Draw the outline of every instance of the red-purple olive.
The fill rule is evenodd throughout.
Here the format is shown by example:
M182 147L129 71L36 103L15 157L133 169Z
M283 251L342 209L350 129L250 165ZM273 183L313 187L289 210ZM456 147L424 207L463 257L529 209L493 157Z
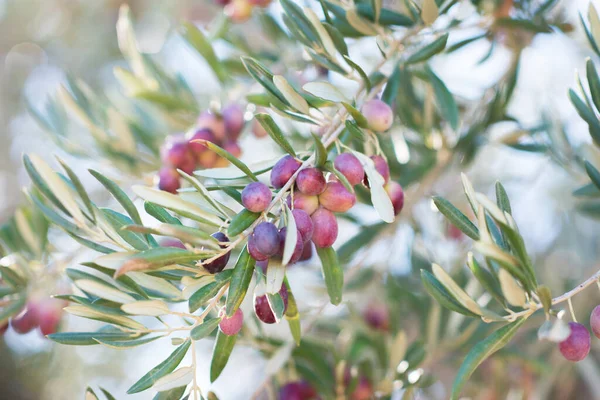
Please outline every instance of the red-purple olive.
M322 207L334 212L346 212L356 204L356 197L354 193L349 192L343 184L337 181L331 181L327 183L325 191L319 195L319 202Z
M259 182L254 182L247 185L243 190L241 194L242 203L244 207L250 211L255 212L263 212L269 205L271 201L272 197L271 191L267 185L263 183Z
M391 107L381 100L373 99L363 104L361 111L367 120L369 127L373 130L379 132L383 132L389 129L392 125L394 116Z
M403 207L404 203L404 193L401 185L393 181L389 181L385 188L385 189L389 196L391 200L393 207L395 215L398 215L401 211Z
M252 123L252 132L256 138L261 138L265 137L269 134L268 133L260 123L258 120L254 119Z
M350 400L368 400L372 399L374 394L373 387L371 383L367 377L362 375L358 378L358 382L351 395L350 396Z
M342 153L337 156L334 161L334 166L348 181L352 185L356 185L362 182L365 176L364 169L357 157L350 153Z
M313 196L318 195L324 191L326 186L326 182L325 178L320 170L316 168L307 168L300 171L296 179L296 185L299 191L303 194Z
M254 303L255 312L260 321L265 323L270 324L277 322L276 317L272 310L270 306L266 295L255 296ZM286 286L283 284L279 292L284 304L284 314L287 309L288 303L288 292Z
M311 219L309 214L305 211L301 209L293 209L292 212L296 226L301 236L304 243L309 242L312 238L314 228L313 223Z
M197 140L203 140L214 143L217 141L213 133L210 129L206 128L202 128L194 132L188 139L188 146L191 151L196 157L201 154L205 152L210 151L206 145L200 142L197 142Z
M303 250L303 242L301 234L296 229L297 233L295 248L289 261L289 264L293 264L297 262L301 257ZM280 249L278 253L279 257L283 257L284 250L287 233L287 227L282 227L279 232L280 244Z
M0 327L0 336L5 334L4 333L8 330L9 327L9 324L10 323L6 322L1 326Z
M373 328L377 330L387 331L389 329L389 325L390 321L388 308L384 305L379 303L370 303L367 307L363 312L363 317L366 323Z
M36 328L39 325L38 310L37 304L32 302L28 302L27 307L16 316L11 319L10 323L14 331L21 334L24 334L29 332Z
M311 215L318 209L319 205L319 200L317 196L310 196L304 195L299 192L294 192L293 197L293 204L291 204L291 196L287 198L288 206L294 209L299 209L303 210L310 215Z
M279 250L279 232L274 224L269 222L262 222L256 226L252 234L256 248L259 252L267 256L272 256L276 254Z
M271 0L247 0L254 6L263 7L267 7L271 2Z
M37 304L37 314L38 324L42 335L46 336L57 332L62 316L62 310L64 303L63 301L55 299L49 299Z
M225 126L226 134L229 139L233 141L237 140L240 134L243 129L245 123L244 116L244 109L241 105L233 103L222 109L222 115Z
M241 148L237 142L232 140L227 140L223 145L223 149L227 151L233 155L234 157L238 158L242 155L242 151Z
M600 338L600 305L594 308L590 316L590 324L592 331L597 338Z
M189 144L183 135L177 135L167 138L161 150L161 159L165 165L181 170L189 174L193 172L196 163L193 155L189 147Z
M306 261L311 259L313 254L313 247L314 245L312 241L309 241L304 244L303 252L301 256L299 261Z
M374 155L376 156L369 157L373 160L376 171L383 177L385 183L389 182L390 174L389 166L387 162L383 157L379 155ZM370 187L367 176L365 174L364 183L367 187Z
M338 224L335 215L330 211L321 207L311 215L314 227L312 239L316 247L322 248L331 247L337 238L338 232Z
M162 247L173 247L177 248L186 249L185 245L184 244L181 240L173 238L164 238L159 241L159 245Z
M216 259L210 262L203 265L206 270L212 274L220 272L225 268L229 260L230 256L230 250L224 254ZM225 234L221 232L214 232L211 236L217 240L220 244L220 248L223 249L227 247L227 242L229 242L229 238Z
M197 127L201 129L204 128L209 129L213 134L217 142L226 139L225 128L225 124L223 120L220 116L215 114L210 111L203 111L200 115L197 121Z
M164 167L159 170L158 177L158 189L171 193L176 194L178 190L181 186L179 173L171 167Z
M317 399L317 393L307 382L303 381L299 381L295 382L291 382L287 383L280 388L277 400L312 400Z
M576 362L584 359L588 355L591 345L591 338L587 329L581 324L574 322L569 322L570 334L565 340L559 343L559 349L561 353L567 360Z
M252 6L248 0L233 0L227 5L226 5L224 10L226 15L234 22L239 23L247 21L250 17L252 12Z
M290 155L286 155L277 162L274 166L271 172L271 182L272 186L278 189L282 188L290 179L299 168L301 165L300 161L299 161Z
M238 308L232 317L227 317L224 308L219 312L219 316L222 318L219 324L219 328L225 335L232 336L237 334L241 330L243 323L243 314L242 309Z

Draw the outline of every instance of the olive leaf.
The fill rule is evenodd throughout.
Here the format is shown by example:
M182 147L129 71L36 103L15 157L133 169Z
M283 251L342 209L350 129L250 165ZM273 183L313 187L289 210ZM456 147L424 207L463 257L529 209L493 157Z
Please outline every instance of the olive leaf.
M493 354L505 346L509 342L526 320L526 318L522 318L501 328L485 339L474 346L467 355L460 368L454 382L452 389L451 400L457 400L460 396L462 389L469 379L472 374L479 365Z

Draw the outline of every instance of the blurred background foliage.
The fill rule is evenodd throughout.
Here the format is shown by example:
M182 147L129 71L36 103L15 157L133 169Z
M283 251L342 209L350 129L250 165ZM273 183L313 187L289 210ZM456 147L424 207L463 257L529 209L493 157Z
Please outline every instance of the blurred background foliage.
M434 190L466 210L458 171L465 171L481 193L492 195L495 181L502 180L511 198L514 216L520 227L541 280L552 287L554 293L562 293L599 268L598 222L579 212L572 191L589 181L578 163L583 153L589 159L600 159L589 138L587 127L569 101L567 90L575 86L574 71L585 71L585 58L592 55L577 15L587 11L588 0L563 0L557 9L574 29L569 33L538 34L523 51L514 96L507 113L523 123L517 127L507 121L493 126L482 139L487 143L469 165L458 159L436 184ZM85 80L93 89L114 86L112 67L123 64L114 29L121 1L111 0L0 0L0 186L2 219L9 217L21 200L20 189L27 182L21 166L21 152L35 152L50 158L52 153L62 153L26 112L26 99L38 106L66 80L66 72ZM10 399L80 399L85 386L100 383L121 394L138 365L147 365L167 354L168 348L149 355L144 350L121 353L98 348L63 348L58 352L36 332L20 337L9 334L0 343L0 391ZM432 203L426 199L415 205L412 218L419 236L407 225L401 225L379 245L384 251L369 261L380 270L391 270L403 277L388 283L394 301L395 319L412 318L421 329L407 332L412 340L426 329L426 319L417 306L425 302L420 295L412 296L410 272L433 260L447 267L463 265L467 248L466 240L455 237L441 215L432 212ZM542 364L532 359L510 373L505 363L519 357L514 347L482 366L477 376L488 387L517 387L508 398L600 398L598 356L570 365L533 338L521 338L520 343L549 361ZM168 67L189 77L195 93L215 94L219 85L207 80L207 66L191 60L180 39L171 35L183 19L205 24L220 10L209 1L175 0L129 0L143 52L161 55ZM458 98L476 99L511 66L511 43L500 40L491 53L489 41L482 40L434 62L433 68ZM235 377L243 377L241 384L254 389L261 381L265 362L255 350L243 347L234 352L232 364L245 365L236 371L228 370L219 384L224 385ZM583 318L600 299L598 293L577 297L575 307ZM378 51L357 42L352 50L366 64ZM358 300L381 298L380 287L371 284ZM435 375L448 385L455 371L440 368ZM457 43L478 31L457 32L450 42ZM510 141L521 130L530 131L525 140ZM443 397L443 388L435 384L430 391ZM458 349L445 357L461 357L466 349ZM599 341L592 341L594 356L600 354ZM69 320L69 330L77 330L78 320ZM480 399L492 398L493 393L481 392ZM534 380L541 383L534 391L528 391ZM356 323L360 310L347 322ZM72 161L84 167L92 161ZM203 344L208 354L211 345Z

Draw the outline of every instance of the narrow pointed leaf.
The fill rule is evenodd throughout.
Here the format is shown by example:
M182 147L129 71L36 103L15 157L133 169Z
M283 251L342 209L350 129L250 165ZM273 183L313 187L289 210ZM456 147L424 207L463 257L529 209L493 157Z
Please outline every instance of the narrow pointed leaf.
M478 228L459 210L448 201L442 197L434 196L433 200L438 210L455 226L472 239L476 240L480 239Z
M342 300L342 295L344 279L343 274L343 269L339 262L337 254L333 248L329 247L330 248L318 248L317 252L321 261L322 267L322 271L331 303L338 306Z
M295 150L285 137L283 133L274 121L270 115L266 114L258 114L254 116L259 123L260 123L274 141L285 151L294 157L296 157Z
M132 387L128 389L127 393L132 394L141 392L151 387L160 378L174 371L184 358L190 346L191 342L190 340L186 340L183 344L178 347L169 357L152 369L136 382Z
M217 334L217 338L213 349L213 353L210 370L210 378L211 384L220 376L228 361L235 344L238 335L226 335L219 330Z
M226 306L226 312L227 316L231 317L239 307L246 295L254 271L255 261L249 254L246 245L241 252L235 265L227 297Z
M455 379L452 390L451 400L456 400L460 398L460 394L464 386L468 381L471 375L480 364L494 353L503 348L512 338L526 320L526 318L522 318L499 329L491 335L473 347L466 357L461 366Z

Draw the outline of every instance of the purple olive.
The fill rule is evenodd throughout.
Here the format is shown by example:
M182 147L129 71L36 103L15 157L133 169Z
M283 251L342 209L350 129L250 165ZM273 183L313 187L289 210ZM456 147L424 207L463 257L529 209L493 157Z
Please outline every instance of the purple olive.
M379 132L383 132L389 129L392 125L394 116L391 107L382 101L377 99L369 100L362 106L361 111L367 120L369 127L373 130Z
M268 324L272 324L276 322L276 317L272 310L270 306L266 295L259 296L255 296L254 303L255 312L258 318L263 322ZM279 292L284 304L284 314L287 309L288 303L288 292L286 286L283 284Z
M256 261L255 266L256 268L260 268L264 275L265 273L266 275L269 262L269 260L268 259L264 259L266 260Z
M258 250L256 246L256 242L255 237L251 235L248 240L247 250L248 250L249 255L257 261L263 261L268 260L269 256L263 254Z
M337 238L338 232L338 224L335 215L330 211L324 208L319 208L311 217L314 227L312 239L316 247L322 248L331 247Z
M299 261L306 261L311 259L313 255L313 249L314 245L312 241L311 241L304 243L304 249Z
M279 232L274 224L269 222L262 222L256 226L252 234L256 248L259 252L267 256L272 256L276 254L279 250Z
M225 268L229 260L230 256L230 250L228 252L214 260L208 263L203 265L206 270L212 274L220 272ZM229 242L229 238L225 234L221 232L214 232L211 236L216 239L221 243L219 248L223 249L227 247L225 243Z
M297 262L300 258L302 254L303 250L303 242L301 233L297 231L297 234L295 247L291 257L288 264L293 264ZM287 233L287 227L282 227L279 232L280 242L280 249L278 253L279 257L283 257L284 250Z
M325 191L319 195L319 202L322 207L334 212L346 212L356 204L356 197L354 193L349 192L343 184L337 181L331 181L327 183Z
M272 186L278 189L282 188L289 180L299 168L302 164L300 162L290 155L286 155L277 162L274 166L271 172L271 182Z
M362 182L365 176L364 169L357 157L350 153L342 153L335 158L334 163L335 168L345 177L352 186L356 185Z
M219 324L219 327L222 332L227 335L230 336L236 335L241 329L243 324L243 314L242 309L238 308L232 317L227 318L224 307L219 313L219 316L222 318Z
M271 201L272 197L272 193L268 186L263 183L259 182L254 182L247 185L243 190L241 194L242 203L244 207L250 211L255 212L263 212L269 205Z
M300 171L296 179L296 185L299 191L304 194L311 196L318 195L324 191L326 186L326 182L325 178L320 170L316 168L307 168Z
M584 359L589 353L591 345L591 338L587 329L581 324L574 322L569 322L570 334L565 340L559 343L559 349L562 354L567 360L576 362Z

